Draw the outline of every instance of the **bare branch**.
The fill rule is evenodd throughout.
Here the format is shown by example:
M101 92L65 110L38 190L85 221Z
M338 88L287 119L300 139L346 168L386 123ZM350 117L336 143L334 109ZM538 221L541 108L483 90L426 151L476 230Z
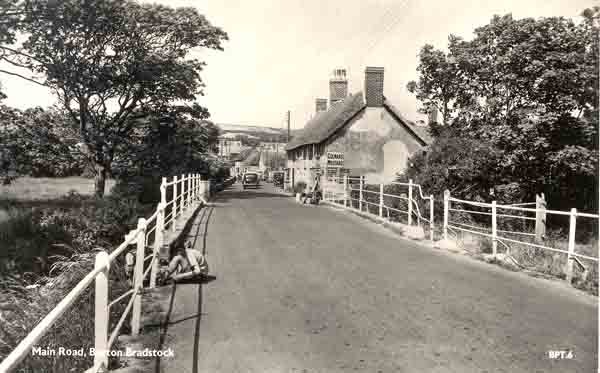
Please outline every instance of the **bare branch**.
M12 72L1 69L0 68L0 73L4 73L9 75L16 76L23 79L34 83L44 87L49 87L49 86L43 83L41 83L31 78L26 77L17 73Z

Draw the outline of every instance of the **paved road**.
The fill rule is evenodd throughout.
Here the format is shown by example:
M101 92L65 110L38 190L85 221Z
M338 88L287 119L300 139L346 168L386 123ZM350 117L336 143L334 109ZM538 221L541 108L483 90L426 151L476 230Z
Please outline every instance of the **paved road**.
M200 213L193 231L197 248L207 250L211 272L218 278L207 285L177 285L165 345L175 348L176 358L161 361L161 370L165 372L398 372L511 372L595 372L597 357L597 300L561 285L511 272L461 256L442 252L399 239L381 227L344 212L325 207L301 206L278 194L269 185L259 190L242 191L236 186L218 195L214 206ZM549 360L547 352L552 349L571 349L575 353L572 360Z

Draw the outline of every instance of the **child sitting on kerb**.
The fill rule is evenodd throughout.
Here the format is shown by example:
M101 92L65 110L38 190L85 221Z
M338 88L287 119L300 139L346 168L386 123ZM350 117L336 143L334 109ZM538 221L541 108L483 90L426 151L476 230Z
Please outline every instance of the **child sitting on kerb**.
M169 278L174 279L191 277L195 275L204 275L208 274L208 265L204 256L200 251L192 248L192 243L188 240L183 247L183 245L177 247L175 256L172 259L169 264L165 278Z

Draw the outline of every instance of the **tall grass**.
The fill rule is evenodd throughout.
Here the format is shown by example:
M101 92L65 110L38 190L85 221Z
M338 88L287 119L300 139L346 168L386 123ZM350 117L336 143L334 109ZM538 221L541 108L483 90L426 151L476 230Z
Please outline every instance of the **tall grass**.
M42 276L38 281L38 288L27 288L27 284L18 278L6 277L3 281L3 286L0 292L0 302L2 309L0 327L0 360L5 358L14 348L88 272L93 269L95 253L85 253L62 258L54 263L53 270L57 275ZM60 346L66 349L83 349L86 355L94 343L94 326L93 322L94 306L94 290L93 285L86 290L37 344L37 346L57 351ZM18 365L16 372L53 372L84 371L93 365L93 356L36 356L29 354L27 358ZM129 289L122 268L116 267L111 270L111 299L117 297ZM125 304L121 303L111 307L111 331L124 310ZM115 359L109 362L113 368L119 363Z
M566 278L565 269L567 258L566 254L506 241L497 245L499 253L508 252L517 262L521 268L539 274L562 279ZM393 197L408 194L408 187L396 184L384 185L384 203L383 216L391 221L408 224L407 212L408 206L406 199ZM580 218L577 222L577 231L575 252L593 257L598 257L598 233L596 225ZM533 234L535 230L534 222L520 219L498 217L498 229L529 234L525 235L502 232L498 233L499 237L505 237L527 243L534 243ZM598 296L598 276L597 263L589 260L580 259L587 269L583 270L576 262L573 267L573 286ZM492 238L459 230L449 229L450 236L456 238L461 247L474 255L492 253ZM568 233L565 228L568 224L568 219L548 215L549 225L543 245L551 248L564 250L568 250ZM478 228L467 228L489 234L491 233L491 216L452 211L449 218L450 223L466 224ZM362 210L375 215L379 215L379 184L365 184L363 191L363 205ZM434 204L434 221L437 228L434 233L435 238L440 239L443 225L443 200L439 197ZM429 219L429 202L415 197L416 189L413 189L413 196L417 201L421 215L424 219ZM360 193L356 183L350 193L350 205L358 210ZM465 207L453 202L452 207L456 209L490 211L471 206ZM429 223L421 224L428 236ZM511 211L510 215L521 215L522 212ZM413 215L413 225L418 220Z
M515 259L520 269L530 271L534 274L561 279L566 279L566 272L567 254L529 246L525 243L535 243L534 237L507 233L500 233L496 252L508 254ZM573 286L598 296L598 276L597 263L589 260L580 259L587 269L583 270L576 262L573 266ZM492 238L458 230L450 229L450 236L456 239L460 246L467 251L475 255L492 253ZM546 237L543 242L544 246L567 251L568 247L568 241L562 230L547 231ZM597 257L598 240L591 238L585 241L576 243L575 252L593 257ZM512 242L502 241L502 237L525 242L521 244ZM481 228L489 228L484 225L480 223ZM533 233L533 230L529 230L524 233ZM490 232L482 230L482 232Z
M40 200L51 200L63 197L69 193L74 192L81 195L93 195L94 191L94 179L79 177L53 178L18 177L8 185L0 185L0 195L3 200L31 201ZM108 179L106 185L106 190L110 191L115 184L115 180Z
M13 201L6 213L8 218L0 222L0 344L0 360L5 358L35 326L93 267L97 246L110 252L122 241L124 234L135 227L138 217L148 216L155 204L144 205L139 202L138 197L115 193L102 199L72 193L67 196L25 208L22 201ZM40 341L37 346L52 348L62 347L76 349L83 348L86 353L93 344L94 289L92 284L79 298ZM30 354L16 371L26 372L55 372L84 371L92 365L93 357L34 356ZM111 267L110 284L111 290L110 299L114 299L128 290L129 286L126 280L122 263L117 262ZM126 304L126 300L111 307L111 329L119 318ZM118 363L111 360L113 366ZM126 326L122 333L127 333Z

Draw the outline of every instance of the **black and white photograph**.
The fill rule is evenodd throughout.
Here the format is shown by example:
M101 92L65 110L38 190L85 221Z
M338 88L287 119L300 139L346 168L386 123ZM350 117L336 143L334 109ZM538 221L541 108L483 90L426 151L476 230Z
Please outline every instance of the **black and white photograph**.
M0 373L592 373L599 372L600 136L600 0L0 0Z

